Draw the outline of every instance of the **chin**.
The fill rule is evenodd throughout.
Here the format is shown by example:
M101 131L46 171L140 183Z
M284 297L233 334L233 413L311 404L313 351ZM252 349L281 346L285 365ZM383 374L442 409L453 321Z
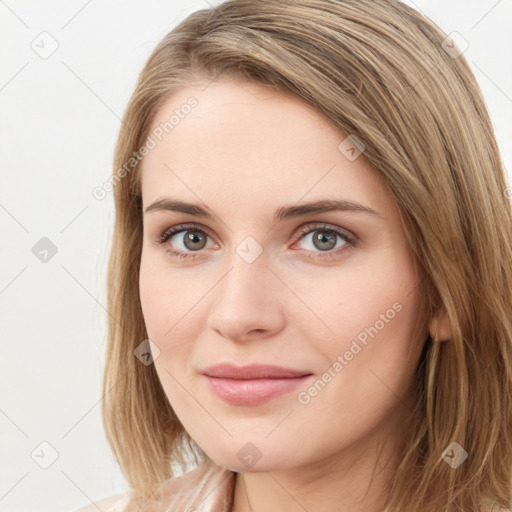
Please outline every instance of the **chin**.
M213 450L201 448L216 464L229 470L240 473L248 472L254 473L283 470L295 467L304 462L297 459L297 448L292 446L283 449L282 443L279 447L263 438L260 443L257 439L242 442L236 441L231 442L230 446L226 446L224 450L219 451L218 446Z

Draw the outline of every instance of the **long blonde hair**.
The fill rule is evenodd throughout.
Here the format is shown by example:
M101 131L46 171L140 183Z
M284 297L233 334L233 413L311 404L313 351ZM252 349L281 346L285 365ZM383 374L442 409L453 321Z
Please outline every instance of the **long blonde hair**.
M139 271L142 242L140 163L132 158L146 143L155 114L172 91L226 74L296 94L347 134L353 134L365 144L364 154L396 198L410 243L424 277L421 283L425 306L425 321L442 307L449 315L454 337L442 344L427 338L418 372L417 403L411 428L385 496L391 512L440 512L511 509L512 497L512 214L504 169L482 94L463 54L459 56L445 34L431 20L396 0L229 0L214 8L195 11L163 38L146 62L124 115L115 152L113 179L116 215L108 275L109 337L103 387L102 411L107 438L129 485L146 497L175 473L174 465L185 467L187 454L191 454L196 465L208 458L188 435L174 413L159 382L154 365L143 365L133 352L147 336L139 298ZM442 456L455 441L469 454L455 470Z

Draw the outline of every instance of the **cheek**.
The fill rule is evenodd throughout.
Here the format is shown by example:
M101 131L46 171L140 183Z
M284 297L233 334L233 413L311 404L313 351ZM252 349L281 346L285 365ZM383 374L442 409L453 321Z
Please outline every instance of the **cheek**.
M159 349L159 355L154 360L154 366L163 388L172 406L180 410L186 407L187 397L183 395L183 390L178 383L184 381L184 375L188 370L187 364L192 346L186 336L196 335L190 330L195 325L193 312L188 305L188 294L178 294L179 283L169 278L169 274L158 269L156 265L141 266L139 289L141 306L148 337Z
M199 337L201 327L204 323L204 318L200 318L204 313L203 298L207 290L203 290L198 286L193 286L188 278L171 272L147 261L142 260L139 284L139 292L142 311L148 336L160 349L161 356L155 362L156 367L165 364L166 368L178 366L194 346L190 341Z
M170 336L169 330L185 316L192 298L190 292L193 288L185 288L187 284L179 274L166 267L158 257L149 250L143 253L141 261L139 283L139 293L142 310L148 333L157 337Z
M165 295L157 270L152 272L148 270L147 266L141 265L139 285L139 294L142 311L148 334L150 338L158 333L161 333L166 322L165 313L167 308L166 301L170 299Z
M342 349L347 345L346 350L352 340L357 339L363 346L368 340L376 337L383 338L396 335L396 328L408 325L407 318L415 315L415 298L410 292L414 287L407 277L382 268L381 273L375 274L366 269L352 269L337 279L316 280L316 287L313 291L311 287L296 291L297 295L304 298L304 302L312 306L309 312L301 308L296 308L300 314L295 321L308 330L308 338L320 340L326 349Z
M412 336L420 308L420 297L410 262L399 266L396 259L379 258L380 268L367 265L364 269L353 268L351 272L347 272L341 281L323 286L323 293L315 296L314 307L323 323L329 327L328 336L324 335L326 328L316 334L312 324L306 329L305 338L316 340L316 347L324 356L324 363L327 369L342 357L342 368L337 364L337 371L331 370L338 376L345 375L335 380L340 384L346 379L359 384L362 391L379 376L393 386L400 387L399 380L410 378L422 346L419 340L413 340Z

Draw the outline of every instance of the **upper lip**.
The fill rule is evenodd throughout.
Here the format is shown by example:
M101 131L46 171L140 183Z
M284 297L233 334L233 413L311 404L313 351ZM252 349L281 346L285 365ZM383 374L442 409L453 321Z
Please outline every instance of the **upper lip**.
M239 367L229 363L222 363L206 368L202 373L211 377L238 379L242 380L249 379L276 378L295 378L310 375L311 371L299 370L271 365L253 364Z

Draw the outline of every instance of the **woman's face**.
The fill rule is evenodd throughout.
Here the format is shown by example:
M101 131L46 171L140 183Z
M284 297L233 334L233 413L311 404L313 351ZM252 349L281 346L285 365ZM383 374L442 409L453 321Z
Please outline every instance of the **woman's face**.
M154 344L155 367L168 400L188 433L215 463L236 471L265 471L301 466L327 459L341 460L355 449L365 449L389 436L398 438L410 414L414 377L424 341L411 338L420 305L419 284L415 276L412 255L392 196L356 144L298 98L273 92L261 85L219 79L203 89L190 87L174 94L161 108L152 126L153 147L143 161L142 184L144 237L140 273L140 297L149 338ZM270 365L298 371L294 374L265 368L249 372L248 365ZM208 368L226 362L242 372L216 372Z

